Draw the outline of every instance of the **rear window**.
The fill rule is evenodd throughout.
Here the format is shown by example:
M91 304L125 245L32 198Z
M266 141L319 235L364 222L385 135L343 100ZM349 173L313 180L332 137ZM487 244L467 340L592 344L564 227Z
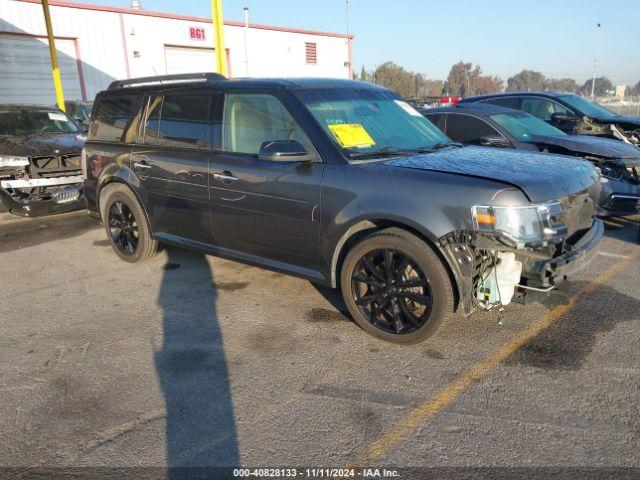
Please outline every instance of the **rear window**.
M497 97L499 98L494 98L487 100L486 99L486 103L499 106L506 107L504 108L520 109L520 99L516 97Z
M113 142L127 142L135 140L135 135L128 135L123 139L125 131L139 111L142 99L140 95L132 95L111 95L98 98L94 107L91 126L89 134L89 138L93 140Z

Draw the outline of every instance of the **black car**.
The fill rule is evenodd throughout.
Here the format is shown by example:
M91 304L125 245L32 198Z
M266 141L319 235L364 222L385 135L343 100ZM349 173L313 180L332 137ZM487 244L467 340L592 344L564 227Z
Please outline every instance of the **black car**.
M474 310L509 304L516 292L548 291L590 259L604 231L589 194L599 180L596 170L587 162L548 155L475 147L460 148L393 92L375 85L345 80L313 79L229 79L213 74L169 76L116 82L96 97L85 150L87 176L84 186L90 212L102 219L113 250L124 261L136 262L153 256L161 243L186 247L302 277L318 284L340 288L349 312L361 327L379 338L404 344L423 340L457 310L469 315Z
M81 166L81 153L85 138L75 123L63 112L55 108L23 105L0 105L0 209L21 216L36 216L70 211L83 208L85 204L81 194L82 175Z
M621 116L579 95L565 92L510 92L475 96L464 99L459 103L487 103L523 111L543 120L569 134L593 135L617 139L639 146L640 142L640 118Z
M545 122L526 113L508 108L483 103L469 104L465 103L456 106L421 110L421 112L452 140L466 144L518 149L528 151L536 151L582 157L592 162L601 171L600 190L597 194L598 212L599 216L619 216L637 214L640 207L640 149L632 145L611 139L584 135L568 135Z
M68 115L73 118L80 127L85 129L88 127L91 114L93 106L93 102L77 100L71 101L65 101L65 110Z

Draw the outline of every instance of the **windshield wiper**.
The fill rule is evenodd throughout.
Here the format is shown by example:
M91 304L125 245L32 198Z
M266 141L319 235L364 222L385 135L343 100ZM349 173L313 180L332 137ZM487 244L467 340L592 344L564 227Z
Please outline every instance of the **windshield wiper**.
M432 146L429 150L433 151L441 149L450 146L454 146L459 148L463 148L463 144L458 142L439 142Z
M388 147L383 147L376 150L365 152L353 152L348 155L350 159L362 158L372 156L390 156L395 155L402 156L407 155L413 152L410 150L405 150L395 149Z

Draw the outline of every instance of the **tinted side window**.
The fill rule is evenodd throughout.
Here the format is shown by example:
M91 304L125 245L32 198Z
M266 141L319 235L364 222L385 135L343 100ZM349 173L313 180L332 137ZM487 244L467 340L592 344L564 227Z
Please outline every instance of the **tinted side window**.
M146 144L158 144L158 133L160 122L160 115L161 115L163 96L153 96L148 99L147 112L144 127L144 137L143 142Z
M108 95L103 97L99 96L94 107L91 126L89 134L89 138L93 140L116 142L122 141L125 130L139 110L141 103L141 97L137 95Z
M426 113L426 118L434 124L441 132L446 133L446 114L442 113L438 113L432 114Z
M520 98L514 97L508 97L506 98L494 98L486 100L486 104L487 103L494 105L502 106L508 108L516 109L520 110L521 103Z
M196 148L210 148L210 136L209 119L211 107L211 97L206 95L169 95L165 96L162 106L156 144L170 146Z
M446 135L455 141L466 143L477 141L483 136L488 135L497 135L498 133L495 129L485 122L477 118L467 115L449 113L447 116L447 128Z
M536 117L546 121L551 120L552 113L569 113L566 109L560 105L546 98L530 97L522 98L522 110Z
M266 94L227 94L225 100L223 122L223 138L222 147L223 151L250 154L258 154L263 143L276 140L295 140L301 143L307 150L311 151L310 142L299 126L276 97Z

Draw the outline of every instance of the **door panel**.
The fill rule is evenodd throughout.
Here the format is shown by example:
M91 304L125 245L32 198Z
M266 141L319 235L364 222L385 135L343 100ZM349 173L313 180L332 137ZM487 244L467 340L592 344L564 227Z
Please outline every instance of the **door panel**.
M318 243L318 224L323 164L317 163L265 162L253 157L234 154L219 153L214 155L211 165L210 187L213 216L213 228L217 242L221 247L282 262L314 268Z
M142 131L143 145L136 146L132 154L131 165L148 197L148 212L154 232L174 240L190 240L209 244L213 243L208 185L209 166L213 134L210 120L213 95L180 93L163 96L153 96L147 99L147 111Z
M263 142L279 140L297 140L310 152L315 152L313 145L283 104L272 94L227 94L223 117L222 146L223 152L213 152L209 181L212 206L212 221L216 242L220 247L278 262L282 262L311 269L317 269L318 226L322 178L324 167L322 163L265 161L259 159L258 153Z
M132 155L131 164L148 196L148 212L154 232L160 232L207 243L212 242L208 190L208 165L211 152L205 151L175 149L168 147L151 146L153 147L135 147Z

